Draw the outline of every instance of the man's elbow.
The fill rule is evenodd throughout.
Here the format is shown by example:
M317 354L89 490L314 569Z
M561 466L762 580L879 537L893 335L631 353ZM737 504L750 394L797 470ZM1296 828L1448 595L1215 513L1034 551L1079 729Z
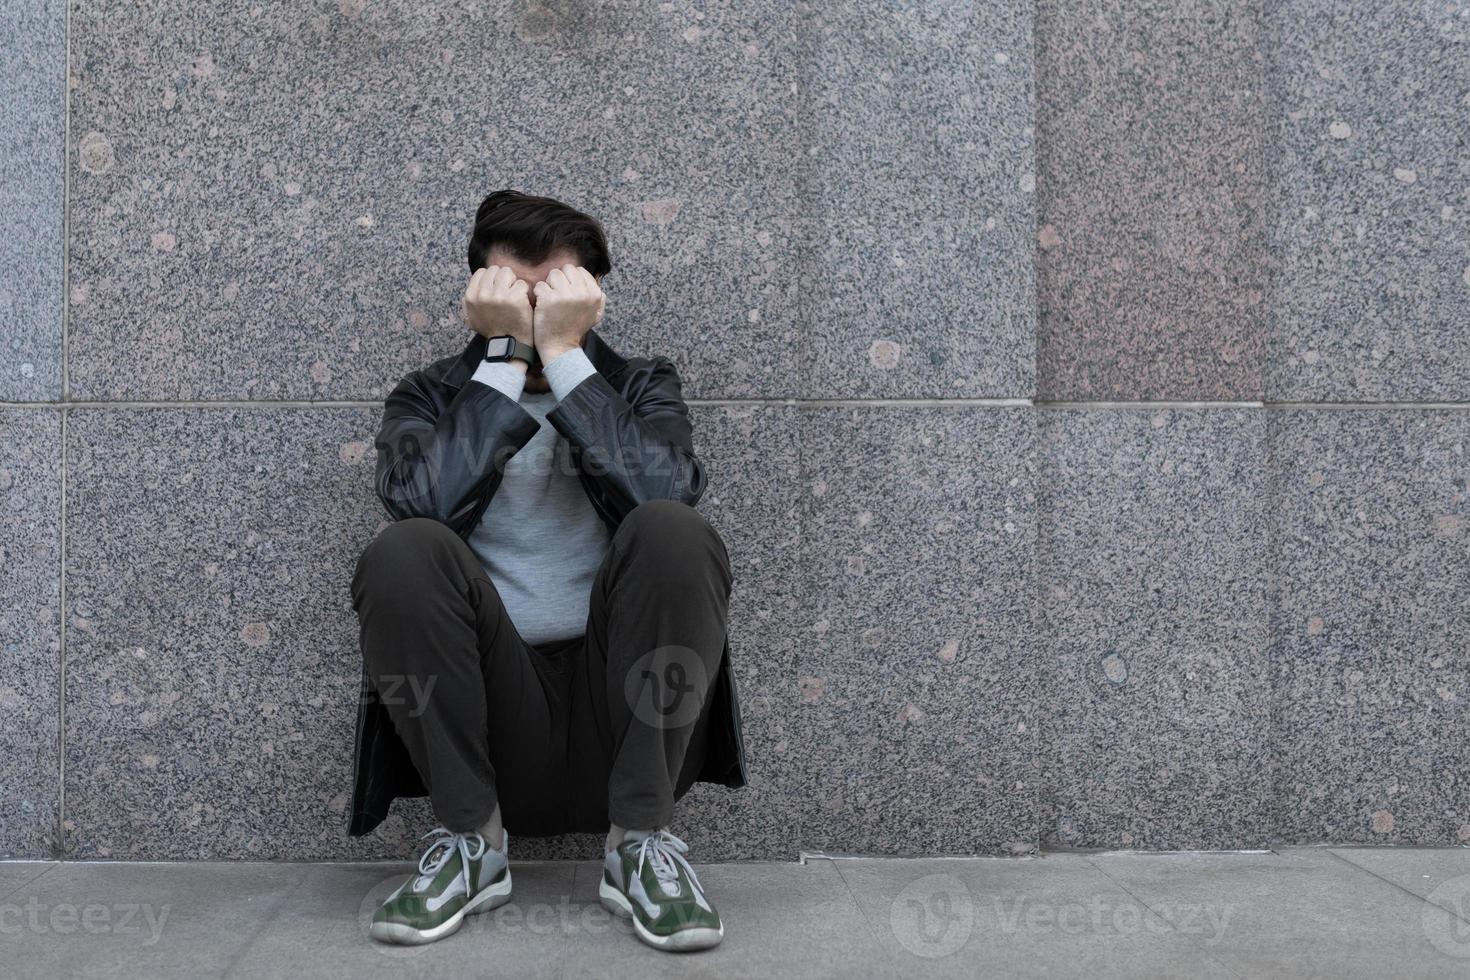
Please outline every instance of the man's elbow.
M418 517L428 517L442 520L434 494L420 481L391 469L379 473L375 483L376 494L390 517L395 521Z
M686 465L677 484L673 498L692 507L696 505L705 492L707 478L705 469L697 458L691 456L686 459Z
M629 507L653 500L669 500L693 507L703 495L705 483L704 470L697 464L686 459L676 461L660 473L646 471L626 484Z

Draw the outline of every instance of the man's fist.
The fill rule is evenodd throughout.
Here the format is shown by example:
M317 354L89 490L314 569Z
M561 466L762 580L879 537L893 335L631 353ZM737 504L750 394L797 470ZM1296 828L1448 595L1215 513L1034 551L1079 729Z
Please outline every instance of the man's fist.
M535 284L534 331L535 345L542 362L547 363L560 354L580 345L587 331L600 320L606 300L595 277L582 266L568 264L551 270L543 281Z
M509 267L490 265L474 271L462 302L466 321L474 331L486 337L509 335L529 345L533 343L533 321L528 284L522 279L518 279Z

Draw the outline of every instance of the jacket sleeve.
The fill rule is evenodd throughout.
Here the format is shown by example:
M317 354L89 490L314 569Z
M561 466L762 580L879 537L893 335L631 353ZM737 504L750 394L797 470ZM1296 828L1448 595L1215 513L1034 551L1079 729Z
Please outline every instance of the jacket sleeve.
M471 533L502 479L505 463L537 433L540 424L524 408L493 387L467 380L446 406L432 395L422 371L405 377L386 399L383 420L375 440L377 452L375 487L379 498L395 521L419 516L439 520L465 538Z
M646 378L633 378L627 388L635 398L631 404L600 373L589 375L545 416L580 454L582 470L603 489L619 520L640 503L664 498L694 506L704 493L707 481L706 469L693 450L692 429L676 368L667 358L653 358L647 367L630 368L648 373Z

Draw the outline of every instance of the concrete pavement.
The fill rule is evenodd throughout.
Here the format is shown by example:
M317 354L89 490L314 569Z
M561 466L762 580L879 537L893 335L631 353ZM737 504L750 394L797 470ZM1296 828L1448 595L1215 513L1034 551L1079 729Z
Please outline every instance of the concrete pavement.
M5 976L21 978L119 977L198 978L469 976L564 977L1217 977L1470 977L1470 849L1304 849L1256 853L1049 853L1037 858L917 859L808 858L805 862L695 865L727 924L724 944L703 954L673 955L648 949L596 903L597 862L512 862L516 896L508 906L470 920L457 935L426 948L375 945L364 933L373 907L408 872L410 864L0 862L0 947Z

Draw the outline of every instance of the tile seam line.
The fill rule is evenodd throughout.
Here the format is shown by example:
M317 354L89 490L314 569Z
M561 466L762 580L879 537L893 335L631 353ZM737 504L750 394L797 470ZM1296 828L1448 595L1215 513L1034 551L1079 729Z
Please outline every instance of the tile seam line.
M560 928L562 938L556 949L557 961L557 974L558 980L567 980L572 976L571 967L573 960L573 951L571 943L571 932ZM584 860L573 860L566 881L567 895L573 897L578 894L577 889L578 878L584 865Z
M66 499L67 495L67 413L62 411L60 421L60 438L58 528L58 635L57 800L52 847L53 853L65 853L65 721L67 649ZM69 372L69 278L70 274L69 257L71 188L70 175L71 129L70 96L71 26L72 4L67 0L63 20L62 103L63 117L61 165L62 177L60 317L61 343L61 396L63 404L70 401Z
M878 926L873 921L867 910L857 898L854 889L843 873L840 862L825 858L831 865L848 896L849 900L863 922L877 931ZM877 944L891 968L897 971L899 965L891 950L881 942Z
M1281 608L1280 567L1283 517L1277 508L1268 503L1262 506L1263 538L1259 555L1262 564L1259 582L1266 611L1261 624L1263 646L1265 711L1267 726L1263 747L1265 780L1262 790L1263 819L1271 846L1281 839L1288 793L1283 782L1277 779L1284 775L1282 754L1273 735L1282 731L1278 726L1282 718L1284 698L1289 691L1278 670L1279 639L1286 629L1276 630L1276 611ZM1284 426L1270 424L1268 419L1261 434L1259 446L1265 467L1262 477L1265 502L1279 502L1285 499L1280 495L1286 485L1276 467L1282 458L1279 448Z
M1397 882L1382 875L1370 868L1351 860L1338 852L1337 848L1329 846L1325 848L1332 857L1358 872L1365 874L1380 881L1423 905L1439 909L1466 924L1470 924L1470 918L1463 914L1431 900L1410 890Z
M60 855L66 853L65 816L65 762L66 728L65 715L67 676L67 569L68 423L67 413L62 412L60 420L59 496L58 515L58 651L57 732L58 796L52 849L53 854Z
M69 374L69 277L70 273L69 260L71 186L69 161L71 142L70 87L71 25L71 1L67 1L63 20L64 46L62 89L63 117L61 167L62 171L61 260L60 330L61 352L60 376L62 402L70 401Z
M272 905L269 914L256 924L250 934L238 948L233 951L222 970L217 975L223 980L229 977L269 931L271 927L280 917L283 910L302 888L313 873L313 868L309 865L302 865L297 875L288 889Z
M11 898L34 885L60 865L61 862L53 860L46 861L47 866L22 882L10 888L0 891L0 901L7 901Z
M770 398L724 399L687 398L686 405L702 407L779 406L802 408L848 407L1029 407L1038 409L1151 410L1235 409L1344 411L1361 410L1470 410L1470 402L1400 401L1378 402L1295 402L1163 400L1157 401L1039 401L1015 398L894 398L870 399ZM106 409L122 410L159 408L190 409L288 409L383 408L383 400L66 400L57 402L0 401L0 410L39 410Z
M1155 907L1117 878L1095 860L1096 855L1084 855L1085 862L1118 889L1170 926L1171 934L1179 937L1187 944L1193 947L1208 960L1212 961L1231 976L1244 980L1241 974L1236 972L1230 964L1213 956L1211 950L1196 940L1192 935L1182 932L1178 923L1161 909Z

